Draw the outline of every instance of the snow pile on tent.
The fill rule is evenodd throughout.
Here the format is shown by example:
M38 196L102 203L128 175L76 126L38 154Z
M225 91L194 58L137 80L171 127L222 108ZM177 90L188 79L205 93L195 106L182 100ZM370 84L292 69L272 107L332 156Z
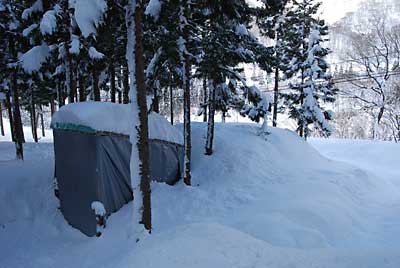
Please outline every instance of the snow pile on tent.
M109 132L126 135L130 135L132 126L134 125L130 116L129 117L130 109L129 105L123 104L118 104L106 102L82 102L80 103L75 103L64 106L57 112L53 116L51 124L53 128L80 130L86 132ZM183 144L183 135L177 128L173 126L162 116L156 113L150 113L148 118L149 130L149 139L163 140L179 144Z

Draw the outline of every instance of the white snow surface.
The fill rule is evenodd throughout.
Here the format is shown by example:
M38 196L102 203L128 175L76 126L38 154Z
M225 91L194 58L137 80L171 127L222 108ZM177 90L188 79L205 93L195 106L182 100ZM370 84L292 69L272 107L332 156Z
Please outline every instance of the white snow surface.
M205 156L203 152L206 124L196 123L193 127L192 187L186 187L182 182L175 186L152 183L153 233L136 243L131 232L132 212L132 202L111 215L100 238L89 238L67 224L57 208L58 204L52 190L53 162L53 149L51 143L25 144L25 162L13 160L14 148L11 142L0 142L0 198L7 201L0 204L0 267L61 267L118 267L163 267L170 268L205 267L314 268L361 267L365 268L400 267L400 189L399 144L384 142L326 140L314 139L310 142L322 155L291 131L273 128L265 138L258 136L259 126L252 124L216 124L215 149L213 156Z
M90 127L98 131L104 131L118 133L126 135L130 135L132 126L129 115L130 115L130 108L128 104L117 104L109 102L81 102L79 103L74 103L63 106L62 108L53 115L52 124L61 123L70 123ZM156 139L168 141L180 144L183 144L183 136L181 132L177 127L173 126L161 115L151 112L148 117L149 135L149 139Z

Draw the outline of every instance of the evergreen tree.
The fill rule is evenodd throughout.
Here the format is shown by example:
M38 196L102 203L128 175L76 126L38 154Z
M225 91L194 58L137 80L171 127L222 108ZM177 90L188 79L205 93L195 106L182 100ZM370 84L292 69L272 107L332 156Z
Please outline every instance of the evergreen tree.
M286 30L286 37L285 42L288 47L287 56L290 60L289 67L285 72L285 76L292 79L290 84L291 92L283 95L289 110L290 117L296 120L298 125L297 131L301 137L307 137L310 133L309 125L314 123L325 135L330 135L331 130L325 120L332 120L332 113L323 110L320 101L327 102L334 102L334 96L336 92L331 82L331 78L328 72L328 64L324 59L330 51L322 46L328 34L328 28L323 20L320 20L316 17L321 3L310 0L303 0L301 1L295 1L291 9L287 14L291 19L291 23Z

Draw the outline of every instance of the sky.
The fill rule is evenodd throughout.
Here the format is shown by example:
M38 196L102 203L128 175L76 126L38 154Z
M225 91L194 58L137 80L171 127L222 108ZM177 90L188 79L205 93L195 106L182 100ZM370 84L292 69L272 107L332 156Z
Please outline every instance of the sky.
M321 9L322 13L322 17L329 23L331 24L342 18L348 12L355 11L357 7L362 1L363 0L322 0L322 5Z

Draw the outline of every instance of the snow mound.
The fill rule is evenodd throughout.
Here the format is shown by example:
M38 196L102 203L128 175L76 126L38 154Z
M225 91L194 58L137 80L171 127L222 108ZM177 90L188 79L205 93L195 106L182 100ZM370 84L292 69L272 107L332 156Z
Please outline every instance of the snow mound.
M81 102L66 105L54 114L52 120L52 126L56 126L58 124L71 124L89 127L97 131L103 131L129 135L132 127L134 125L129 115L130 111L129 105L125 104L118 104L107 102ZM162 116L153 112L148 115L149 137L151 139L163 140L179 144L183 144L183 136L180 130L172 125Z
M400 216L400 186L395 188L391 182L400 178L400 167L390 166L392 178L386 178L387 173L372 173L362 168L342 162L337 162L324 157L306 142L289 130L270 128L270 134L264 137L258 135L260 126L252 124L216 124L215 135L215 150L212 156L204 156L204 146L207 124L195 123L192 127L192 187L186 187L182 182L174 186L152 182L152 211L153 227L152 234L136 242L132 230L133 207L131 202L109 217L106 228L99 239L89 238L68 225L57 208L58 204L52 190L53 162L53 144L25 144L25 161L0 161L0 199L8 201L0 204L0 267L86 267L90 268L101 267L166 267L170 268L203 267L309 268L400 267ZM349 156L356 163L357 158L378 170L388 169L390 165L383 165L383 158L396 157L397 145L387 143L384 151L376 142L358 146L351 140L349 145L334 142L325 148L333 155L340 156L348 146L354 149ZM106 103L99 116L104 121L116 121L110 112L115 105ZM0 151L13 156L14 148L12 143L0 142ZM88 108L74 116L73 120L90 120ZM322 148L330 140L319 140ZM118 125L122 123L124 117L117 117ZM71 109L76 104L71 104L62 109Z

